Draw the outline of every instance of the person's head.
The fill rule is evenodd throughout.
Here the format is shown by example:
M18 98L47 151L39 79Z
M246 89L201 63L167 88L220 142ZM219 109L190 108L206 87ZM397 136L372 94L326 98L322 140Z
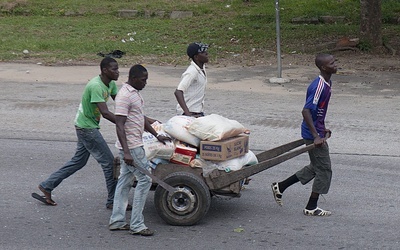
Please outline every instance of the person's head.
M208 62L208 51L207 53L208 46L209 45L198 42L197 42L189 44L187 50L187 54L192 60L198 64L200 63L202 65Z
M100 65L101 75L109 80L118 80L119 75L119 71L118 64L116 60L110 57L106 57L101 61Z
M335 61L335 57L334 59L333 55L327 54L318 54L315 59L315 63L318 68L320 69L321 73L329 75L335 74L337 71L337 67Z
M128 84L129 84L133 87L138 90L142 90L146 85L147 84L148 74L147 69L143 66L139 64L136 64L130 68L128 80Z

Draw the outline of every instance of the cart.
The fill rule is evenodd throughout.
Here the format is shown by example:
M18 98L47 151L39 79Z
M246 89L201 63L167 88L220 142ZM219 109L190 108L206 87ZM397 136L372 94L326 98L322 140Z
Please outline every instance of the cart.
M160 185L153 183L154 197L154 203L158 214L165 222L171 225L182 226L186 226L193 225L200 221L208 212L211 202L211 197L215 195L221 195L233 197L240 197L240 193L244 180L249 177L272 167L314 148L314 143L306 146L303 139L300 139L260 153L256 155L259 163L250 166L246 166L239 170L228 172L216 169L211 172L206 176L203 176L203 170L200 168L192 168L187 166L175 164L159 164L153 172L154 176L163 181L174 188L174 192L169 191Z

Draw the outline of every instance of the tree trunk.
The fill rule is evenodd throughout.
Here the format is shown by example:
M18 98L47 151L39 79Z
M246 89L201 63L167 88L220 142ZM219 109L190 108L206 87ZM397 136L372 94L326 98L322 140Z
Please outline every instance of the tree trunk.
M382 25L381 16L381 0L360 0L360 5L361 3L360 10L361 14L360 23L360 41L366 45L366 46L370 46L373 50L378 48L382 46L382 33L381 29Z

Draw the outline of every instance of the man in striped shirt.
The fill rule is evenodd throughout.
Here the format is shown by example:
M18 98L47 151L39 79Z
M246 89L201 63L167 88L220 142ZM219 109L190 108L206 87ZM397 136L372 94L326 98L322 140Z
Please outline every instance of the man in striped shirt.
M142 136L145 130L154 135L160 142L164 143L171 138L158 134L149 123L154 119L147 118L144 114L144 101L139 91L140 91L147 85L148 73L146 68L141 65L135 65L130 68L128 82L123 85L116 96L115 103L115 121L118 140L117 139L116 146L119 150L120 161L121 165L119 177L115 192L113 209L109 224L109 230L130 230L130 234L145 236L150 236L154 234L144 223L143 211L145 203L151 184L151 178L140 171L136 168L140 168L149 169L149 163L144 150ZM130 224L126 223L125 213L128 203L128 195L136 177L137 183L135 189Z
M305 215L316 216L330 216L331 212L317 207L318 199L320 194L327 194L330 187L332 174L329 152L329 147L325 139L331 135L331 131L325 127L325 119L330 98L332 85L331 76L336 73L337 69L334 57L328 54L320 54L316 56L315 63L320 71L320 75L308 86L306 97L306 101L302 112L303 120L301 127L301 134L307 146L308 145L314 143L316 148L309 150L310 164L297 172L285 180L279 183L275 182L271 185L274 197L277 203L282 207L282 193L290 186L300 181L304 185L314 179L311 194L307 205L303 212Z

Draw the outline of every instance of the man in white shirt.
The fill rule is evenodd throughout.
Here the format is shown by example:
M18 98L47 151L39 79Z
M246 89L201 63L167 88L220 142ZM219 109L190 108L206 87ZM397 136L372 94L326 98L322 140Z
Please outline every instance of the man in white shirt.
M194 116L195 117L204 116L204 107L205 91L207 83L207 77L205 69L205 65L208 61L208 51L207 53L208 46L207 44L199 43L190 43L187 49L187 54L191 60L191 64L182 75L181 80L177 88L174 93L178 103L176 109L178 115Z

